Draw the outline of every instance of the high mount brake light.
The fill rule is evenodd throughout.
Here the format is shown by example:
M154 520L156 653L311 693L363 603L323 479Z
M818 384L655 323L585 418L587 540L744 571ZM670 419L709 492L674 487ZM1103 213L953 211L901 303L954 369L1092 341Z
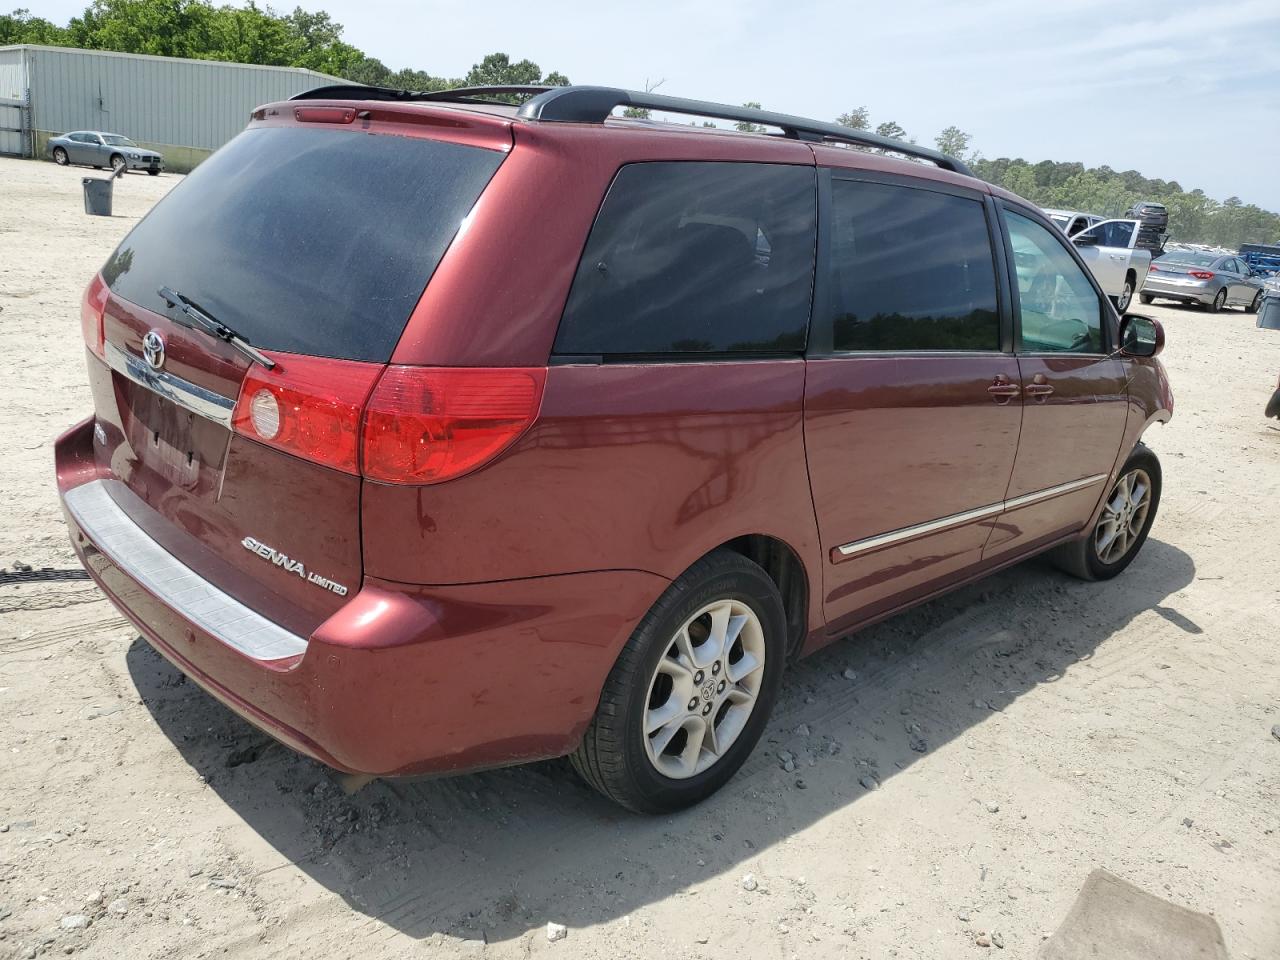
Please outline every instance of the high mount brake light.
M251 365L245 376L232 417L232 428L240 434L309 461L382 482L426 485L452 479L482 466L515 441L537 419L547 372L545 368L445 368L398 366L273 353L274 371Z
M352 474L359 474L359 438L362 407L383 368L380 364L282 354L271 355L277 366L271 370L255 364L247 370L232 417L232 427L240 434L299 457Z
M89 350L100 359L105 359L105 342L104 313L109 289L99 273L93 279L86 288L82 296L81 305L81 328L84 341Z
M450 480L482 466L515 441L537 419L547 372L545 368L440 368L389 366L370 397L364 415L362 471L367 478L391 483L426 484Z

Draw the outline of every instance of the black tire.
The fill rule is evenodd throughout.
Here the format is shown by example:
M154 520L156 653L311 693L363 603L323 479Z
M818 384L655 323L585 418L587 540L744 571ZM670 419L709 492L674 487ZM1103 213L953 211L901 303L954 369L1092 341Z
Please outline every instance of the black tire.
M1154 296L1150 294L1146 293L1140 293L1139 298L1142 304L1146 305L1150 305L1154 300Z
M1273 394L1265 409L1265 417L1272 418L1280 419L1280 388L1277 388Z
M1226 287L1219 290L1211 304L1206 307L1209 313L1219 313L1225 304L1226 298Z
M52 153L53 158L55 163L62 166L69 166L69 157L65 149L61 147L55 147Z
M1258 291L1249 305L1245 308L1245 312L1251 314L1255 314L1259 311L1262 299L1262 291Z
M1127 275L1125 279L1122 291L1116 299L1115 304L1119 313L1124 314L1131 304L1134 292L1134 279L1132 275Z
M1102 516L1084 538L1063 545L1053 550L1049 557L1058 567L1078 578L1091 581L1107 580L1119 574L1132 562L1144 544L1157 513L1162 489L1162 475L1159 460L1149 448L1140 442L1125 463L1107 496L1111 498L1118 483L1136 469L1145 472L1151 483L1149 505L1140 529L1122 555L1111 562L1103 562L1096 546L1097 533L1104 522Z
M786 618L778 587L761 567L739 554L721 548L698 561L670 585L636 627L605 682L595 715L579 747L570 757L574 769L592 787L609 799L637 813L660 813L681 809L705 799L726 783L742 765L762 734L779 693L786 654ZM724 598L746 604L760 621L765 645L764 676L751 713L732 745L708 769L682 780L661 774L649 757L643 729L650 684L677 631L704 606Z
M123 156L119 154L113 154L110 158L110 166L113 172L117 172L125 168L125 160Z
M153 169L148 169L148 175L153 176L158 176L161 171Z

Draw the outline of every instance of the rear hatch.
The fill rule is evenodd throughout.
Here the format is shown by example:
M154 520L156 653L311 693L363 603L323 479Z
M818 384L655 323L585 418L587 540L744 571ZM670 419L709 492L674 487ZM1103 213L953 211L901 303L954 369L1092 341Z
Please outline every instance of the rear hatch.
M397 117L384 104L359 114L349 104L339 107L280 105L208 159L156 206L122 242L86 295L86 339L103 363L89 361L98 423L97 457L112 473L111 494L137 524L200 576L289 629L307 634L355 592L361 581L359 438L361 409L387 364L422 291L466 217L510 148L510 131L494 117L479 118L482 136L464 119L430 123L431 111ZM233 331L268 361L200 328L209 317Z

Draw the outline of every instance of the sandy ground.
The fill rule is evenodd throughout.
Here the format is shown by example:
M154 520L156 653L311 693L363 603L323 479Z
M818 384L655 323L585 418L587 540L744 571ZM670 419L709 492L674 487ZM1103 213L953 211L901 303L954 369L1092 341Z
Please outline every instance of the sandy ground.
M58 573L75 569L51 483L54 436L90 411L77 316L81 288L140 214L180 178L131 175L116 186L116 218L86 218L80 207L79 170L5 159L0 166L0 563L54 567L53 579L0 585L0 958L77 953L99 958L524 956L734 958L1034 956L1095 866L1219 920L1232 958L1280 957L1280 689L1279 431L1261 415L1280 368L1280 334L1255 329L1252 316L1153 307L1170 334L1165 358L1178 400L1174 422L1148 438L1165 465L1165 497L1149 543L1130 571L1109 584L1081 584L1035 560L837 644L792 671L765 740L744 770L713 800L678 817L641 819L611 808L557 763L425 783L377 783L347 799L315 764L267 741L159 660L90 584ZM566 924L567 939L548 942L547 921ZM795 774L780 769L779 751L799 757ZM928 750L908 748L917 727ZM980 931L1004 946L979 946Z

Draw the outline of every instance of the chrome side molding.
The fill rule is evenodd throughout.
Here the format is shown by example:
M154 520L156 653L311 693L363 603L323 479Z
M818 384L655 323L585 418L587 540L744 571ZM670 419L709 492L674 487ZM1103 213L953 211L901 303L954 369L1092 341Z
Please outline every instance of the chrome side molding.
M838 546L833 552L833 560L838 561L895 543L907 541L1010 511L1095 485L1107 479L1107 475L1101 474L1079 479L981 507Z
M105 360L113 370L135 383L167 399L189 411L230 428L235 400L200 386L166 371L154 369L140 357L132 355L109 341L104 346Z
M144 532L109 494L107 480L96 480L71 489L63 497L72 518L103 555L168 607L210 635L248 657L264 662L296 657L306 652L309 641L272 622L207 582Z

